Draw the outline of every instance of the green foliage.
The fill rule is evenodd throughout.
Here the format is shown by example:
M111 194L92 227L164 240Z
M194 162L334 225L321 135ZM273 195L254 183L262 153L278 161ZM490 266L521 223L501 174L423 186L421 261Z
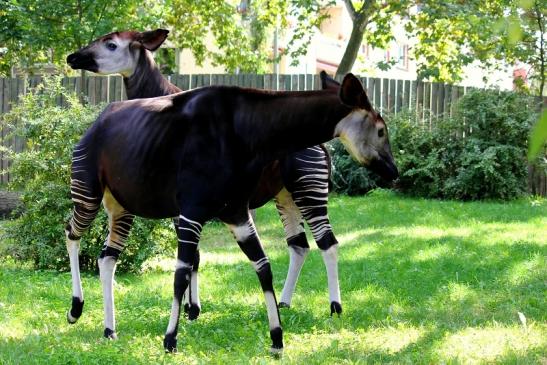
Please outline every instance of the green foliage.
M542 147L544 147L547 142L547 108L542 113L540 118L537 122L532 131L530 139L530 143L528 157L532 161L539 154Z
M199 65L208 59L215 65L223 65L229 72L262 73L267 72L272 61L271 37L276 27L281 33L289 27L289 17L295 19L292 35L284 47L285 51L296 57L306 53L313 34L313 28L318 27L326 16L321 11L325 5L332 3L321 3L317 1L255 0L251 1L217 0L212 1L178 0L166 0L166 7L171 10L166 13L166 22L173 31L171 39L179 48L191 50ZM215 42L215 49L207 48L210 38Z
M342 194L353 195L362 195L381 185L381 180L378 176L367 169L357 164L347 152L340 141L335 140L327 144L332 160L332 171L331 180L335 191Z
M412 111L397 114L386 118L388 124L392 149L400 174L397 189L408 194L425 197L472 200L483 199L512 199L525 193L527 185L527 164L526 159L528 135L532 124L537 119L536 106L533 98L513 92L483 91L473 91L458 101L456 115L452 118L433 119L432 123L416 120L416 114ZM354 162L350 160L346 152L335 145L332 150L334 170L333 179L335 187L339 192L353 194L365 192L379 183Z
M70 216L72 205L70 197L70 168L73 147L96 117L101 107L80 104L76 95L67 93L60 85L60 78L47 79L32 92L23 96L18 104L10 113L3 116L4 127L13 129L13 133L26 142L25 151L18 153L8 151L13 163L10 169L10 188L21 192L22 211L19 217L6 224L5 237L9 243L5 249L7 253L20 259L32 261L37 268L68 269L64 228ZM137 271L146 259L169 248L166 244L175 240L164 240L165 235L169 235L170 223L162 221L149 221L137 219L129 237L127 249L120 258L119 269ZM83 270L92 270L95 266L96 258L107 235L106 215L102 211L82 240L80 263ZM68 107L58 107L56 101L62 95Z

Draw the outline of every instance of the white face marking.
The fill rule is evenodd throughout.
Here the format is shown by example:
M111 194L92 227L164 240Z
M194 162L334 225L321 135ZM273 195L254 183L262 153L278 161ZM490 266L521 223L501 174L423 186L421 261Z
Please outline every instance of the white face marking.
M134 52L131 48L131 40L113 36L112 38L105 41L99 40L92 46L89 49L98 67L97 73L105 75L119 73L126 77L131 76L135 70L138 60L139 52Z
M368 117L368 112L362 109L356 109L349 114L337 124L335 131L335 136L339 137L342 142L352 157L360 163L367 166L373 160L379 158L378 149L385 143L384 137L378 137L378 133L377 126L373 124L370 117Z

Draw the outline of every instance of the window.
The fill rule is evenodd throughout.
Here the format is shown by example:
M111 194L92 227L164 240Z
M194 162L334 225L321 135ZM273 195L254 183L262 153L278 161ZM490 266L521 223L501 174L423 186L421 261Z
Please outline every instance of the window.
M408 70L408 45L397 45L397 58L396 62L397 67L401 68L402 69Z

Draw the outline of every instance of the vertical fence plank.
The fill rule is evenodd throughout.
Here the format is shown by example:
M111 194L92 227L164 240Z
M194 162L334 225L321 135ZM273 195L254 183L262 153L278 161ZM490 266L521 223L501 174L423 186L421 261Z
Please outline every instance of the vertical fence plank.
M410 99L411 101L410 89L411 85L410 80L404 80L403 85L403 95L402 99L401 110L406 110L410 109Z
M0 114L1 112L0 121L4 112L4 85L8 80L4 78L0 78ZM4 152L0 150L0 183L7 183L8 181L7 177L4 173L4 162L5 156ZM4 127L3 122L0 126L0 143L3 147L4 139Z
M423 113L422 118L425 123L426 120L429 124L430 115L431 111L431 83L427 82L424 82L423 87L424 87L423 98Z
M264 89L269 90L273 90L274 88L274 75L272 74L265 74L264 77Z
M291 78L290 90L293 91L298 91L298 75L293 75L289 78Z
M431 112L432 116L436 116L438 111L438 99L437 101L438 95L438 83L434 82L431 86L431 95L430 93L431 101Z
M313 90L320 90L322 88L321 79L319 75L313 75Z
M102 78L101 76L100 91L100 97L101 103L108 103L109 89L109 77L107 76L103 76Z
M391 79L389 81L388 106L388 109L390 113L394 112L395 110L396 87L396 81Z
M382 79L382 95L381 108L384 114L387 110L388 112L389 104L389 79Z
M256 78L255 87L260 89L264 89L264 76L266 75L261 74L259 75L255 75L257 76Z
M382 100L381 102L382 93L381 95L382 90L381 89L382 87L380 78L373 78L372 81L373 81L374 91L374 105L377 110L381 110Z
M312 74L306 74L305 89L308 90L313 90L314 88L314 75Z
M451 96L452 94L451 93L452 85L446 84L444 86L444 92L443 109L443 113L447 115L448 117L450 114Z
M397 113L401 111L403 100L403 80L397 80L396 83L396 89L395 108L395 113Z

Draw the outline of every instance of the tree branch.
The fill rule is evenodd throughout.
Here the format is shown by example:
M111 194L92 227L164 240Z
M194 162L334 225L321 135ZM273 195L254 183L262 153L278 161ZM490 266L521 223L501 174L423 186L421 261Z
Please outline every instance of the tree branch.
M351 0L344 0L344 3L347 9L349 14L352 21L355 22L357 17L357 13L353 5Z

